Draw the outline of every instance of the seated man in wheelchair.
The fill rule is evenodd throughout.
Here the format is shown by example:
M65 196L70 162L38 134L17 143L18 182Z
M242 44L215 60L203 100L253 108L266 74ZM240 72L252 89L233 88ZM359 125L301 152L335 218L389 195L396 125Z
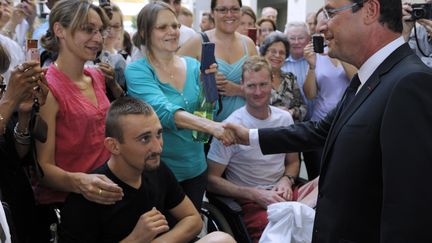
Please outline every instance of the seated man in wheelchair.
M266 209L269 204L280 202L297 200L298 194L293 186L299 173L300 163L298 153L263 155L260 151L244 145L234 145L226 147L214 137L207 157L208 161L208 172L209 178L208 191L233 198L240 203L244 214L243 219L253 242L257 243L268 222ZM292 124L293 120L289 112L269 105L272 87L271 82L271 68L268 62L262 57L251 57L244 63L241 84L245 95L246 105L232 113L224 122L237 123L249 128L256 128L286 126ZM314 190L312 186L308 191Z
M202 227L202 219L190 200L184 193L171 171L160 160L160 155L162 151L162 127L157 116L149 105L139 100L128 97L123 97L112 103L107 115L104 146L111 152L111 157L106 163L95 171L103 178L108 178L122 188L124 195L121 200L111 205L103 205L89 201L80 194L71 193L67 200L61 213L60 236L60 242L193 242ZM234 241L229 235L221 232L214 232L204 237L196 242L211 242L230 243ZM178 221L174 227L170 228L165 216L169 211ZM97 194L101 195L111 193L101 188L94 188Z

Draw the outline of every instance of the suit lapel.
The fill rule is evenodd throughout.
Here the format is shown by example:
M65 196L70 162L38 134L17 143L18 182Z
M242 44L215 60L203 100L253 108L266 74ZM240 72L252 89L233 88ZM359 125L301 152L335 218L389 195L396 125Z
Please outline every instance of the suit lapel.
M324 149L322 160L320 181L322 180L325 169L329 160L330 153L337 137L339 133L343 127L354 113L367 98L375 89L379 85L381 80L381 76L388 72L399 62L408 55L412 54L412 51L406 43L400 47L395 50L390 56L385 59L383 63L379 66L371 76L365 83L358 92L351 103L347 108L343 114L339 114L341 113L340 101L338 106L338 110L329 133L325 144Z

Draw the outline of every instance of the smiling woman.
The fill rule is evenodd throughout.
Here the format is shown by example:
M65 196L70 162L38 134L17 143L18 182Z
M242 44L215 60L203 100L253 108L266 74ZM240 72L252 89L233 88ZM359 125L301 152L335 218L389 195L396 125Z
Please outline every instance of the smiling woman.
M281 68L287 56L289 56L289 51L290 47L288 39L284 34L273 32L266 37L260 47L260 54L265 57L272 67L272 95L270 101L271 105L281 108L290 112L295 122L298 122L303 120L306 113L306 106L303 101L300 90L296 80L296 76L290 72L288 73L282 72Z
M159 118L164 129L164 144L161 159L174 173L186 194L194 204L196 208L200 210L204 192L207 182L206 172L207 168L204 152L203 145L192 141L192 130L201 131L222 139L226 136L221 124L192 114L198 106L198 101L200 90L200 65L198 61L189 57L181 57L176 54L179 44L179 25L174 10L164 2L154 2L146 5L139 14L137 19L138 31L138 44L145 46L146 56L128 65L125 73L129 95L144 100L152 106ZM216 72L216 64L212 64L206 73Z
M37 230L38 234L36 242L48 242L51 234L49 228L55 218L51 209L53 205L62 206L68 192L80 193L89 200L103 204L111 204L122 198L122 190L108 179L94 174L87 174L103 164L109 157L109 152L103 147L105 121L105 117L109 106L109 102L105 94L105 81L102 72L97 69L83 67L86 61L95 59L97 52L101 49L108 22L107 18L101 9L85 0L60 0L51 11L47 34L42 37L42 44L45 49L54 52L58 52L58 58L48 69L46 76L50 89L45 106L41 107L40 114L48 125L48 137L46 143L37 143L38 159L45 175L42 181L35 188L36 199L39 204L38 211L40 223Z
M243 6L241 0L211 0L211 8L215 21L216 28L205 32L211 42L215 42L215 54L218 65L218 73L216 77L219 94L222 95L223 110L215 118L216 121L222 121L230 115L235 110L241 107L245 104L244 95L240 87L241 73L241 67L247 58L257 54L254 42L248 37L241 34L236 31L240 25L240 20L241 16L240 9ZM181 55L185 55L193 57L199 60L201 59L201 48L196 48L201 45L202 40L199 34L184 44L180 49L178 53Z

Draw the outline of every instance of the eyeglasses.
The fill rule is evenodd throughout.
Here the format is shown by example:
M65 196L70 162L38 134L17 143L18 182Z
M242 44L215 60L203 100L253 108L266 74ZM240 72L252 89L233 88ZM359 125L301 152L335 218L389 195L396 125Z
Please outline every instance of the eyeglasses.
M291 36L289 37L288 38L289 42L293 42L297 41L302 42L306 40L306 37L304 36Z
M168 25L170 24L164 24L157 26L154 27L154 29L164 32L170 31L169 30L170 28L174 30L175 31L180 29L181 25L182 24L176 23L171 23L173 24Z
M228 13L229 12L233 14L239 14L240 12L240 8L238 7L228 8L224 7L220 7L218 8L214 8L214 10L221 14L225 14L224 15Z
M348 4L338 8L333 8L329 9L325 7L323 8L323 12L326 19L329 20L333 18L336 14L336 13L349 9L353 9L353 12L357 11L358 9L362 7L364 1L360 1L362 2L357 2L350 4ZM355 8L357 9L354 9Z
M270 28L272 29L268 28L260 28L261 33L269 33L274 31L274 29Z
M102 38L106 38L108 35L108 31L106 29L102 28L94 28L94 26L86 24L85 24L80 27L80 30L93 37L95 35L99 33L102 37Z
M276 56L278 54L280 56L284 57L286 56L286 52L282 50L279 50L279 51L275 49L270 49L270 47L267 51L267 53L269 53L274 56Z

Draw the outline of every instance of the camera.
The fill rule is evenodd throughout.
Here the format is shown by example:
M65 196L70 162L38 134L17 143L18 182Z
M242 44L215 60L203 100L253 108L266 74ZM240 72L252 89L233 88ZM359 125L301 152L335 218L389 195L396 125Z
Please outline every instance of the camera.
M413 4L411 5L412 9L411 15L412 20L425 19L432 19L432 3L426 3L424 4Z
M99 6L102 7L106 6L110 6L110 0L99 0Z

